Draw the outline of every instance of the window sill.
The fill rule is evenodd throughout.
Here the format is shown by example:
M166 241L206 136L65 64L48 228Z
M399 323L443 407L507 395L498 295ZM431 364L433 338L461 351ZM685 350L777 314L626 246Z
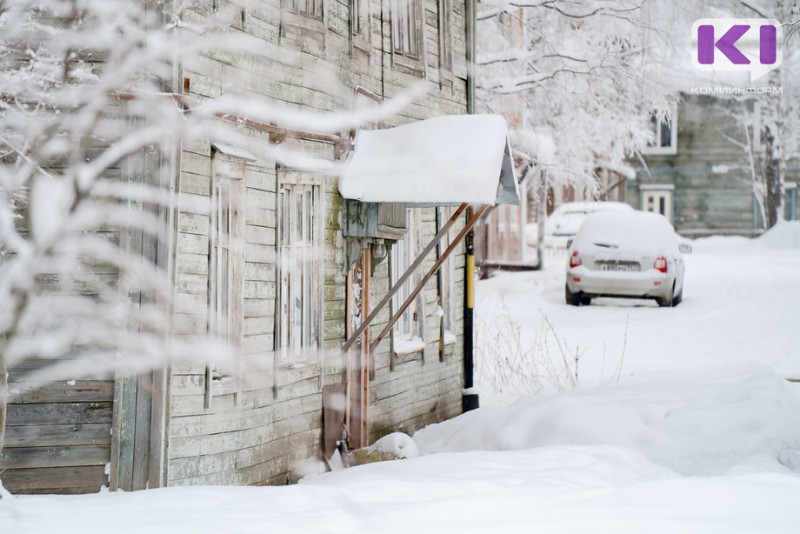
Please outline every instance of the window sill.
M411 336L405 335L401 336L395 337L393 341L393 351L396 356L405 356L420 353L425 349L425 342L418 336Z
M393 56L393 63L395 67L400 67L400 71L404 70L409 74L417 76L421 78L425 78L425 65L422 56L418 57L404 54L398 51L394 51Z
M224 376L220 378L216 378L211 381L211 385L210 392L212 396L219 396L237 393L239 393L241 389L240 381L238 378L231 376Z
M326 36L326 28L325 21L312 16L288 12L283 12L281 22L281 37L287 37L287 31L301 38L309 38L317 41L324 49Z
M457 338L451 331L445 330L442 339L442 345L446 347L451 346L456 344Z
M369 56L372 52L372 46L369 40L369 34L365 32L366 33L354 34L352 37L352 43L354 48L364 53Z
M280 386L320 376L321 373L319 364L315 361L302 361L293 363L287 362L278 365L277 372L278 383Z
M642 148L641 153L643 155L677 155L677 147L645 147L647 148Z

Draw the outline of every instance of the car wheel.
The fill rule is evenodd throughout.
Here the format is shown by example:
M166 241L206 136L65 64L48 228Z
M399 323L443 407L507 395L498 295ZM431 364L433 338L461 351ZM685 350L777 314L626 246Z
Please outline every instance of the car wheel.
M657 302L660 307L673 307L674 298L675 282L673 282L672 290L669 293L667 297L656 299Z
M679 305L682 301L683 296L682 295L682 289L678 294L673 297L672 306L675 307Z
M580 294L576 294L571 292L567 286L565 286L565 292L566 304L574 306L579 306L581 302L581 298Z
M581 295L580 298L580 304L583 305L587 306L591 304L591 298L583 295Z

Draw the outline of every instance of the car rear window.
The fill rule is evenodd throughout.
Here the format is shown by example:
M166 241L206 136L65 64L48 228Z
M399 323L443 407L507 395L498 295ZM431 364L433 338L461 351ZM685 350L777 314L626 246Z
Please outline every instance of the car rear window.
M611 246L629 249L642 250L647 250L655 246L676 245L673 229L664 217L658 214L639 212L600 212L587 216L576 237L575 243L580 245L593 244L599 246Z

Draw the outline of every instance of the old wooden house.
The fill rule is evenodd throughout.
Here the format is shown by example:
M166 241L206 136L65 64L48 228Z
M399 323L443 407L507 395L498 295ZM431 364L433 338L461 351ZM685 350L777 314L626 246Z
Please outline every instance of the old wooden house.
M465 366L465 287L473 278L462 237L467 219L463 199L449 198L425 207L408 207L395 196L361 203L341 196L337 177L301 171L257 158L240 149L205 139L183 144L168 188L211 209L194 212L185 206L172 213L164 240L175 289L173 336L188 338L219 330L247 356L274 370L265 380L245 381L202 365L173 366L140 376L119 376L113 379L70 381L16 396L10 406L1 478L8 491L23 493L93 493L104 487L129 490L189 484L285 484L301 477L304 461L321 459L346 422L350 447L361 447L392 431L410 432L461 413L463 388L471 386L469 350ZM189 23L203 23L223 12L232 31L244 32L263 41L268 57L211 53L175 67L172 85L198 101L223 94L231 87L306 111L346 110L362 101L386 99L422 82L425 94L381 127L411 124L431 117L472 113L474 93L467 62L474 49L474 0L355 0L351 2L280 0L202 0L187 5L182 16ZM333 161L343 161L353 147L349 131L337 136L285 129L248 121L242 125L253 138L295 147ZM373 332L397 320L384 339L375 345L377 335L352 336L392 286L400 287L373 319ZM340 92L322 72L336 74ZM400 277L414 263L417 267L405 281ZM421 258L423 247L433 252ZM12 389L17 370L11 369Z
M479 112L489 112L494 109L501 110L508 122L515 148L515 163L522 193L519 205L499 205L488 211L477 224L475 232L475 248L476 262L483 276L494 269L535 269L540 265L535 228L527 225L531 218L535 224L538 205L535 200L542 173L537 170L530 169L533 157L538 156L535 145L533 153L525 146L532 136L528 132L520 133L528 102L519 95L506 95L500 96L484 91L478 105ZM526 36L524 8L507 6L507 13L496 18L492 17L479 19L478 28L482 37L478 43L478 54L493 54L509 48L524 48ZM491 79L499 74L495 66L478 63L477 74L481 79Z
M627 202L640 209L663 213L679 233L689 236L699 236L715 234L755 235L764 230L763 210L757 191L763 182L763 160L764 146L761 139L761 116L763 111L755 100L741 101L709 95L683 94L671 116L662 118L651 117L655 141L642 151L642 159L630 161L637 171L636 179L627 182ZM800 177L797 161L790 159L786 164L784 191L784 219L793 220L797 218L797 184Z

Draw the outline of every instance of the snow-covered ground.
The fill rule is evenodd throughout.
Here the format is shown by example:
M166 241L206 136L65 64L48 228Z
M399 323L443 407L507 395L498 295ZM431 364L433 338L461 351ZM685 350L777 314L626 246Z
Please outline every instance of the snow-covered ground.
M695 252L687 257L686 299L679 307L666 309L636 301L598 300L588 307L575 308L564 305L562 260L554 257L545 272L502 274L478 284L478 358L482 361L478 377L484 408L419 432L414 436L421 457L359 467L309 478L297 486L256 488L218 487L171 488L141 492L68 497L34 496L0 500L0 534L156 533L371 532L716 533L800 533L800 385L785 378L800 378L800 223L782 225L760 240L710 238L695 243Z

